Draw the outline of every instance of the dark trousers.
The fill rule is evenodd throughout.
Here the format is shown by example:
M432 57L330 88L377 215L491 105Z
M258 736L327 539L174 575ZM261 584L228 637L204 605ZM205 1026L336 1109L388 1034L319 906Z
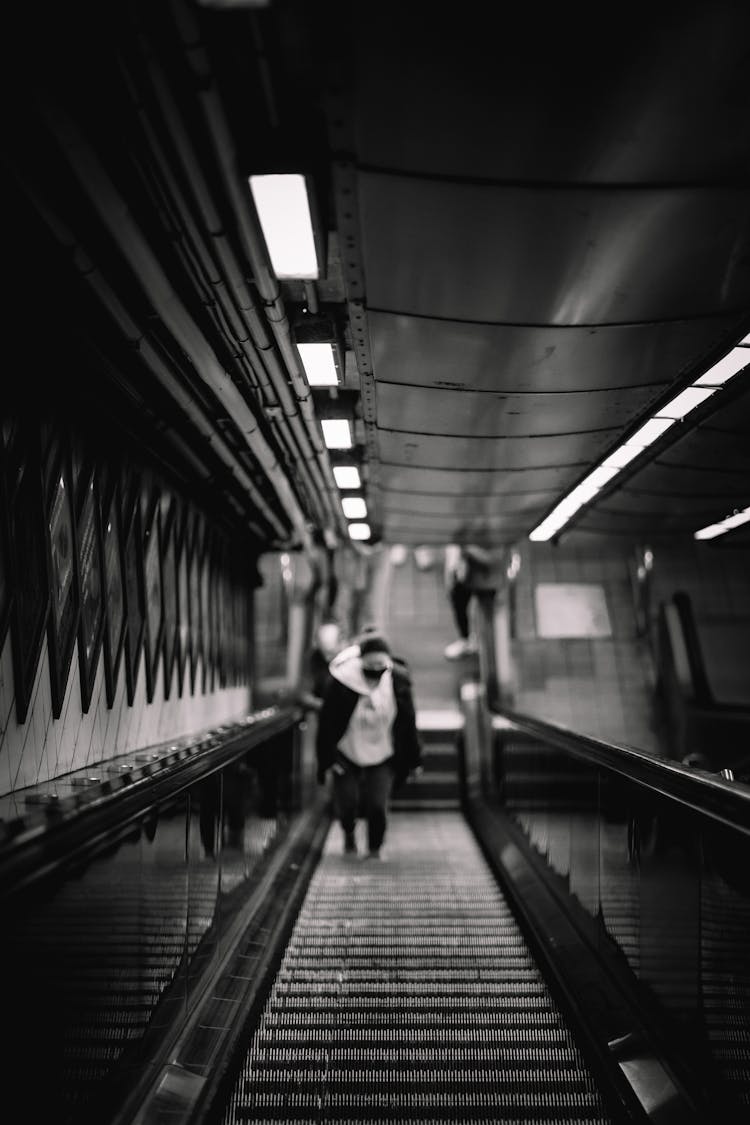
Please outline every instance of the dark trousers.
M472 593L471 589L463 583L456 582L450 590L450 600L459 636L465 640L469 638L468 606Z
M345 833L353 833L360 806L367 822L368 849L376 851L382 845L386 830L388 801L393 781L392 758L375 766L360 767L339 754L336 761L345 769L341 774L334 771L334 803L337 816Z

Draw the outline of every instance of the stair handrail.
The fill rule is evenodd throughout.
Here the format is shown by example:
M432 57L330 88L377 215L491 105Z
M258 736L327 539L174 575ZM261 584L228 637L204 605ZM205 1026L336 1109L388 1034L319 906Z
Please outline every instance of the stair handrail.
M103 782L79 801L71 801L47 807L45 816L30 819L28 825L20 820L0 846L0 899L6 899L70 864L85 860L94 850L98 851L144 822L148 815L190 788L296 724L301 713L298 707L280 705L249 714L244 720L203 732L182 752L166 754L163 759L134 771L131 778L117 778Z
M490 704L490 713L518 729L539 738L560 750L605 770L617 773L636 785L650 790L746 836L750 836L750 786L726 777L660 757L645 750L584 734L559 724L536 718L505 707Z

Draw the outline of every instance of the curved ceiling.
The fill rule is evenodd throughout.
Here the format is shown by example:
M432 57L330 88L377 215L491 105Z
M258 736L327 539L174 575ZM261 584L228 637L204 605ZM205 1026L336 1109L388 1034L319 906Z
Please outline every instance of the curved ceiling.
M293 0L175 0L167 5L120 0L113 5L56 9L39 40L36 12L13 15L4 105L13 106L5 155L21 221L33 213L46 235L22 239L16 263L35 287L35 272L55 278L58 316L97 339L116 403L128 402L136 425L172 404L168 428L153 421L153 436L191 478L209 482L269 543L299 539L311 524L346 538L347 527L318 422L324 414L350 414L374 538L415 545L471 538L501 546L527 535L567 492L652 413L750 332L750 131L746 79L750 66L750 7L731 2L630 5L620 13L587 3L540 13L534 6L451 5ZM689 533L750 503L750 367L620 473L568 526L627 536ZM247 186L249 173L290 169L307 171L316 183L328 253L325 276L313 285L273 278ZM344 347L343 375L337 391L306 387L295 341L316 317L328 322ZM96 315L77 291L95 295Z

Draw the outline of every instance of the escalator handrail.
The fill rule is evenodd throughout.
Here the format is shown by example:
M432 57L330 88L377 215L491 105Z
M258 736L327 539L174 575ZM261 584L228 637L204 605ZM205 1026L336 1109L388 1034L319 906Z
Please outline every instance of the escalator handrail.
M94 795L88 795L85 803L63 808L50 808L44 821L24 830L22 826L16 835L4 841L0 849L0 900L6 899L71 864L84 861L95 852L118 842L127 831L139 825L148 814L253 750L258 750L273 737L294 726L302 714L297 706L269 707L241 721L206 732L190 746L186 756L176 755L132 780L102 783Z
M646 751L586 735L558 724L539 719L496 705L490 705L491 713L505 720L518 729L541 739L554 747L605 770L617 773L636 785L654 792L720 823L726 827L750 837L750 786L672 761L663 759Z

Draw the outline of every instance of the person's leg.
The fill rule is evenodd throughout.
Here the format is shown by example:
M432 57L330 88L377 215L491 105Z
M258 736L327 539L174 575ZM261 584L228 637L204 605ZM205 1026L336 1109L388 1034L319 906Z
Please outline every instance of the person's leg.
M333 771L334 783L334 809L345 836L345 852L356 852L355 829L359 795L358 768L354 766L347 766L343 772Z
M457 659L475 649L470 638L470 629L468 613L468 607L473 592L464 583L457 583L451 588L449 596L456 626L460 636L446 647L444 654L448 659Z
M450 599L456 625L460 638L467 640L469 637L469 632L468 607L471 595L470 589L463 583L455 583L450 592Z
M382 845L385 835L387 823L387 808L393 781L393 772L390 762L385 762L379 765L367 767L363 770L363 791L367 824L368 848L371 855L377 855Z

